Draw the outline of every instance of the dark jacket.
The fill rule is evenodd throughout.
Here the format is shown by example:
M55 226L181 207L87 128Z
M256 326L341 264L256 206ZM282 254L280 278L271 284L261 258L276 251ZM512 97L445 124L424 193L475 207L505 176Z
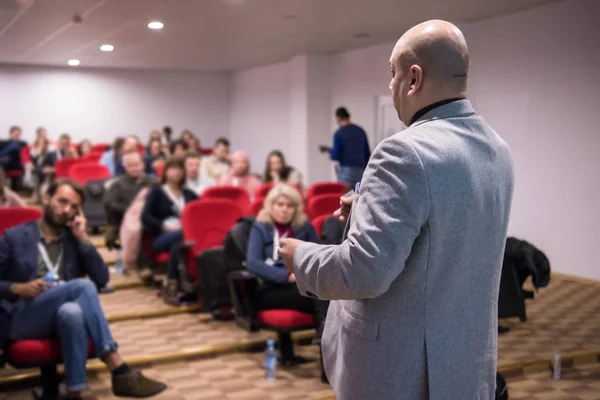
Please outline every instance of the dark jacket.
M535 288L546 287L550 280L551 270L549 261L545 254L528 242L511 237L507 238L504 256L506 262L513 265L518 277L521 287L525 281L530 275L532 278L532 282Z
M19 141L10 140L6 141L0 141L0 165L5 171L16 170L22 170L23 166L21 158L21 149L28 144L23 141Z
M175 205L171 199L166 194L161 186L157 186L148 193L142 213L142 222L144 229L149 231L154 235L160 234L163 230L162 224L167 219L173 217L180 217L180 215L176 212ZM183 195L186 204L194 200L198 200L198 196L193 192L187 189L183 189Z
M269 265L264 261L273 257L274 235L274 228L272 224L265 223L256 221L251 230L248 242L247 257L246 263L249 270L268 282L277 283L284 283L288 281L288 273L282 261L278 260L274 265ZM311 223L307 220L300 228L293 230L294 238L307 242L320 243L319 239Z
M103 198L106 213L107 221L112 225L119 228L125 213L141 189L142 189L154 183L155 179L148 175L143 176L139 182L127 175L125 175L116 179L105 193Z
M37 279L38 252L37 245L40 239L39 229L37 222L29 222L6 230L0 240L0 351L4 348L8 335L9 323L12 312L23 300L12 294L10 288L13 283L25 283ZM100 255L92 244L80 244L67 227L63 237L63 256L65 267L65 276L67 281L87 275L99 288L106 286L109 280L109 273L108 268Z

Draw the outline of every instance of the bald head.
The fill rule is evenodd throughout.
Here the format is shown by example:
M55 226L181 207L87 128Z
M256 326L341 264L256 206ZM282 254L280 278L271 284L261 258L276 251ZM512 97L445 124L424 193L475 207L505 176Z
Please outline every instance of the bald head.
M414 98L408 100L413 102L415 106L424 107L436 101L454 97L465 97L469 64L469 55L466 41L461 31L454 25L446 21L438 20L432 20L417 25L406 32L398 41L394 47L390 61L393 76L402 78L405 82L398 82L399 95ZM394 78L389 86L394 93ZM405 123L406 115L400 115ZM408 99L397 99L404 101Z

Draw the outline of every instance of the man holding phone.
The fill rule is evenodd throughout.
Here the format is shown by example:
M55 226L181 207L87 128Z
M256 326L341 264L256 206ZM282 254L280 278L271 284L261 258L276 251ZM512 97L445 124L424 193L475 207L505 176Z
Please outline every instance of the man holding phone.
M108 367L112 374L113 393L117 396L130 397L149 397L163 391L167 387L162 383L148 379L140 373L130 370L118 353L98 297L98 289L107 285L109 278L108 268L87 236L87 223L80 208L86 196L81 186L72 180L59 180L50 185L43 199L44 213L41 220L20 225L7 230L0 239L0 350L8 340L44 339L58 336L61 340L66 377L67 397L77 399L87 387L86 370L88 335L92 341L97 355Z

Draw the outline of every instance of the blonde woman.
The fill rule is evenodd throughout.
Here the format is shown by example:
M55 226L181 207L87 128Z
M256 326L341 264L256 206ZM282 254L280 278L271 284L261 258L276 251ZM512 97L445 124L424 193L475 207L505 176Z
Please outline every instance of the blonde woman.
M328 307L328 302L305 297L300 294L295 283L295 276L287 271L277 252L279 240L283 238L294 238L309 242L318 243L319 239L314 229L303 211L301 196L295 188L286 184L279 184L270 191L258 216L252 228L249 239L247 251L247 268L259 277L261 282L254 304L259 310L290 309L315 315L319 328L317 336L319 337Z

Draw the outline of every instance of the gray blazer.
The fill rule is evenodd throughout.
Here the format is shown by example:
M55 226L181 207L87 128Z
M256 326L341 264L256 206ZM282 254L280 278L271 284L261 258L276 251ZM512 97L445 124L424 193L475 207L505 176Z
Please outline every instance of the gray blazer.
M513 166L508 146L474 111L468 100L461 100L432 109L406 130L381 142L372 155L362 180L360 191L352 207L352 220L347 240L337 246L324 246L307 243L300 245L294 257L297 285L301 293L331 301L322 343L325 369L339 400L433 399L431 400L494 400L497 353L497 305L502 262L513 189Z

